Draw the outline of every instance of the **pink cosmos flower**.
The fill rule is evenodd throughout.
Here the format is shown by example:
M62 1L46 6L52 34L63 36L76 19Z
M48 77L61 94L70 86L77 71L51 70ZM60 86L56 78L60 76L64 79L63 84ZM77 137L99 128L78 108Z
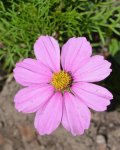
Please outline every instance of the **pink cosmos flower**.
M113 97L111 93L106 89L90 82L95 82L100 81L107 77L111 71L110 67L111 65L108 61L104 60L103 56L95 55L97 56L92 56L92 48L90 44L85 37L72 38L68 40L62 48L61 52L57 41L53 37L47 36L40 36L38 40L34 43L34 49L35 55L37 59L28 58L16 64L14 71L14 76L16 81L26 88L21 89L16 95L14 100L16 109L19 111L26 113L31 113L36 112L36 115L34 124L36 128L40 135L49 134L55 130L60 124L74 135L83 134L85 129L89 129L91 114L89 108L90 108L96 111L104 111L110 103L110 101Z

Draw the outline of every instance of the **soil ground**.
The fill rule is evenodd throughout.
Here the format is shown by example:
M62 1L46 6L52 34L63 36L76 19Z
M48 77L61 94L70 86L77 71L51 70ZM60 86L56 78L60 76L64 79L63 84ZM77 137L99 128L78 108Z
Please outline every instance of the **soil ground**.
M115 111L109 112L101 112L103 113L96 112L92 112L92 116L90 128L88 129L84 135L74 137L69 133L61 126L51 135L47 136L39 136L35 130L33 124L34 118L34 114L24 115L26 114L19 113L15 110L13 100L15 94L19 89L20 87L13 81L9 82L6 82L0 94L0 150L120 150L120 112Z

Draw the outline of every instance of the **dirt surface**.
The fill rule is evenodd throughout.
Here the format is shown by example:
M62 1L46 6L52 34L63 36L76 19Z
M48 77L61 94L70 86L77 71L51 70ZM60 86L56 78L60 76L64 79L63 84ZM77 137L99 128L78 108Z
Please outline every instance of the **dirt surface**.
M92 118L91 125L89 129L84 135L80 136L74 137L69 133L61 126L51 135L47 136L39 136L36 132L33 125L34 115L34 114L24 115L26 114L19 113L15 110L13 102L13 98L15 94L19 89L20 87L13 81L9 82L6 82L0 94L0 150L120 150L120 113L116 111L110 112L96 113L92 112Z

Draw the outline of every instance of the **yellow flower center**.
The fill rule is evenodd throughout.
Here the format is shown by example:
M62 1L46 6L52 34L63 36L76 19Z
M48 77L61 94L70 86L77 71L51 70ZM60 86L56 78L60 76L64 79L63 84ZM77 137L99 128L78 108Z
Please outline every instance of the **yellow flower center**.
M52 79L51 83L54 87L56 90L61 91L62 91L70 87L72 80L72 78L69 73L68 73L64 71L61 71L57 73L54 73Z

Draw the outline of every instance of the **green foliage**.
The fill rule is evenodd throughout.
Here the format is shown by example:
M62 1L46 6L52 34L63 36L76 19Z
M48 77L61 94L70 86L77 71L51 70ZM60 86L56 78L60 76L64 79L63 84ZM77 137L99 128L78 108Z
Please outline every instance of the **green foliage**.
M93 44L93 46L101 46L106 45L106 40L111 38L114 35L120 37L120 5L117 1L116 3L111 0L52 0L6 0L8 1L2 0L0 3L0 42L3 46L0 50L0 59L5 68L8 68L10 71L17 61L26 57L34 57L32 49L34 43L37 38L42 34L46 34L54 36L58 39L61 44L62 44L69 38L73 36L86 36ZM112 41L113 49L111 47L110 50L111 54L114 55L114 47L116 47L115 41Z
M110 53L113 57L113 58L120 66L120 41L114 38L112 38L110 44L109 45L109 49Z
M118 53L116 52L119 52L120 48L120 41L116 40L118 39L112 38L109 46L109 50L112 56L116 56L114 55Z

